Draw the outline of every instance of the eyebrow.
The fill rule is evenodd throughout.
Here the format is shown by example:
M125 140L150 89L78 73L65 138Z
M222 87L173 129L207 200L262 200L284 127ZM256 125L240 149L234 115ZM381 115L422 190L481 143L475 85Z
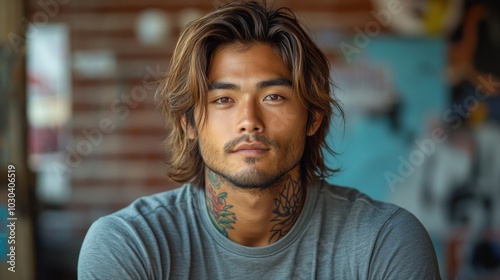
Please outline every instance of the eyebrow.
M263 81L257 83L257 88L261 89L266 87L275 86L283 86L292 87L292 82L288 79L281 77L277 78ZM241 88L239 85L231 83L225 82L218 82L216 81L212 83L208 86L209 91L214 90L240 90Z
M271 86L283 86L292 87L292 82L288 79L282 77L278 77L280 78L277 78L269 80L259 82L257 85L258 88L263 88Z

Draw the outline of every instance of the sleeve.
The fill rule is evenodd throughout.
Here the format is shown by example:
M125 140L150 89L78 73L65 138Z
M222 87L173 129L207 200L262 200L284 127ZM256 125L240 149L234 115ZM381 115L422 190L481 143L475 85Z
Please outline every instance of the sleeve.
M117 217L104 217L93 223L86 235L80 253L78 263L78 279L82 280L95 279L148 279L148 262L144 261L146 255L137 235L126 222Z
M438 265L434 249L431 241L427 232L417 218L407 211L403 209L398 209L385 223L378 235L370 261L369 272L368 279L441 279Z

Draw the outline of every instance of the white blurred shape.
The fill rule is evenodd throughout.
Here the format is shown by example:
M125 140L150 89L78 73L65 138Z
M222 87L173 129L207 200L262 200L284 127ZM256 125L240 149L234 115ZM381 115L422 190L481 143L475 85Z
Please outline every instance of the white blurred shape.
M161 43L165 41L169 37L171 33L172 25L171 20L169 15L162 11L157 9L151 9L143 11L139 14L137 19L136 26L136 35L139 41L144 44L151 45L156 45Z
M116 70L116 59L115 55L112 51L108 50L92 50L88 51L74 51L73 58L73 69L78 76L88 78L103 78L110 77L114 75Z

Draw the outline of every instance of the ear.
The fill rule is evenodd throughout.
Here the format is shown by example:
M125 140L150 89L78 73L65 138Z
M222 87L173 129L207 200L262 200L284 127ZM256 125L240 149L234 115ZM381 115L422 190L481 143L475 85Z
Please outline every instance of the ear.
M187 123L186 117L185 115L181 117L181 124L182 128L187 135L189 140L194 140L196 139L196 135L195 130L194 128L189 126Z
M316 133L320 126L323 119L323 116L318 113L319 112L314 112L312 115L312 121L309 126L307 130L307 136L312 136Z

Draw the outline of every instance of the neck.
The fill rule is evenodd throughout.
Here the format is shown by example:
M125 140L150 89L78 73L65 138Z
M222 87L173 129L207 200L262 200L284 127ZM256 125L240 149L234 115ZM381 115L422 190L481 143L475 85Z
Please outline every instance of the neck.
M233 185L219 175L208 169L205 170L205 182L206 204L211 221L219 232L233 241L242 245L255 247L269 245L284 237L290 230L296 222L303 207L305 199L305 190L302 186L299 174L301 170L297 167L288 173L277 183L264 189L244 189Z

